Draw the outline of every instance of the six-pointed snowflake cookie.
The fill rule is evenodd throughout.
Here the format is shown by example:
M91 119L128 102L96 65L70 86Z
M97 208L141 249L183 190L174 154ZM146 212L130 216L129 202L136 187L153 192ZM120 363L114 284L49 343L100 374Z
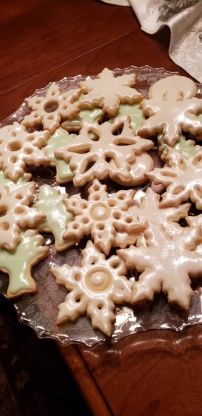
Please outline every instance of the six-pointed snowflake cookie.
M162 168L156 168L151 172L146 175L157 184L162 184L164 188L167 188L166 192L162 195L162 199L161 206L179 206L181 203L190 199L200 211L202 208L202 150L199 149L194 155L189 157L183 156L182 152L167 146L163 146L162 158L167 164Z
M48 131L35 131L30 133L20 124L14 121L13 125L9 125L4 127L0 129L0 168L5 174L8 178L15 182L24 175L27 166L46 166L50 164L49 159L45 155L42 148L46 145L49 135Z
M40 189L38 196L38 201L33 206L44 216L44 220L38 224L37 228L39 231L50 232L54 235L55 241L55 247L57 251L61 251L68 248L73 243L68 241L63 239L63 233L66 228L68 224L72 219L72 215L67 210L64 201L67 200L68 202L68 194L62 194L55 188L51 186L47 185L43 185Z
M102 331L105 335L110 336L112 332L112 325L115 320L115 305L126 303L130 303L131 299L131 282L125 277L126 273L126 268L124 262L115 255L106 260L104 254L99 251L91 241L88 241L85 250L82 251L82 263L81 267L64 264L63 266L51 265L51 271L56 278L57 283L65 286L69 293L64 302L59 305L58 324L67 321L75 321L80 316L86 313L91 320L93 327Z
M112 178L116 182L131 186L131 164L135 161L135 157L152 148L153 144L151 140L146 140L134 135L133 131L129 125L129 120L126 118L122 118L113 123L107 122L100 125L86 123L77 137L74 144L65 147L55 151L55 156L68 162L74 174L73 182L75 186L82 186L88 182L96 178L102 180L108 177ZM118 132L121 128L121 133Z
M142 96L134 87L136 78L135 74L123 75L115 77L113 72L106 67L98 76L97 78L93 79L89 77L84 81L80 82L80 86L83 93L79 101L80 108L86 108L101 107L109 116L113 117L117 114L119 107L120 103L126 103L130 104L141 101Z
M36 291L36 284L32 277L31 272L32 267L48 255L49 249L43 245L44 243L43 237L34 230L28 230L21 234L21 240L14 253L11 253L4 249L0 249L0 270L4 272L9 274L9 283L7 291L7 298L13 298L25 294L32 293Z
M182 228L182 231L175 234L165 231L163 227L152 227L152 235L148 240L148 244L137 247L132 246L127 249L122 249L118 250L118 256L126 262L127 268L132 269L136 269L140 274L138 281L133 283L132 303L139 303L148 300L153 300L155 293L163 292L167 294L169 302L175 303L185 310L189 309L193 292L191 288L191 280L197 278L202 277L202 260L201 255L194 250L202 241L202 235L200 227L191 229Z
M197 91L195 83L186 77L176 76L171 76L160 80L151 87L149 91L149 99L142 102L142 108L145 116L148 117L138 131L138 133L143 137L148 137L158 134L160 140L172 146L179 140L182 132L188 132L201 137L202 131L202 125L197 115L202 112L202 99L194 97Z
M8 188L0 184L0 248L4 248L10 251L14 251L17 245L20 240L20 230L31 228L35 228L39 222L43 221L45 217L42 213L40 213L34 208L30 206L33 201L36 186L34 182L27 182L9 191Z
M62 92L56 83L52 83L48 89L46 93L45 97L37 95L31 97L26 99L26 101L31 112L30 114L25 116L22 124L28 127L33 127L38 125L42 125L44 129L48 129L52 133L56 128L60 126L60 122L66 119L74 117L79 111L78 105L76 103L81 93L80 89L73 89L68 91Z
M138 234L146 228L145 222L139 221L137 216L128 214L128 210L133 202L133 198L135 191L131 190L124 190L114 193L108 194L107 192L106 185L102 185L98 180L95 180L89 190L89 197L87 201L81 198L80 194L75 195L66 200L65 202L69 211L75 216L74 220L68 224L66 230L63 235L63 238L74 243L79 242L83 236L91 235L91 237L97 247L107 255L108 255L112 247L124 247L136 241ZM125 238L122 237L124 233Z

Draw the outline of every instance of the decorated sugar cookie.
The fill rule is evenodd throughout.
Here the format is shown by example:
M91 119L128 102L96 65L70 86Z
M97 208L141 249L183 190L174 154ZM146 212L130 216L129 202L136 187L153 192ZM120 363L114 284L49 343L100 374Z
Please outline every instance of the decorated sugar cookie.
M140 108L140 104L131 104L133 105L125 104L121 104L118 111L115 119L116 119L117 120L120 116L120 118L125 117L129 118L130 122L130 125L136 135L137 130L140 128L144 121L144 117L142 109ZM115 120L114 119L110 119L113 120Z
M128 209L133 202L133 198L135 191L131 190L123 190L116 193L108 194L107 192L106 185L101 185L99 181L95 180L89 190L89 197L87 201L81 198L80 194L75 195L66 200L65 202L69 211L73 213L75 217L73 221L69 223L65 232L64 233L63 238L75 242L79 242L83 236L90 235L96 247L102 251L107 255L109 254L111 247L124 247L136 241L137 235L145 229L146 225L138 220L137 216L128 214Z
M200 146L195 145L195 141L193 140L187 140L185 137L181 136L180 141L176 143L177 144L173 147L177 150L181 152L183 156L188 157L195 156L193 155L197 153L196 152L200 150Z
M35 182L29 182L24 184L19 185L15 190L15 188L10 192L6 186L0 185L0 248L4 248L10 251L14 251L16 247L20 240L20 230L29 228L33 228L40 222L44 219L44 215L39 213L35 208L29 207L33 201L35 189Z
M19 178L17 182L14 182L7 177L6 177L4 172L2 171L0 171L0 185L6 186L11 192L13 190L11 189L16 189L17 187L22 185L22 184L31 180L31 174L27 173L26 173L21 177Z
M11 298L19 296L23 294L32 293L36 291L36 284L32 277L31 272L32 267L48 255L48 248L42 245L44 241L42 236L38 234L35 230L28 230L21 234L21 240L14 253L11 253L4 249L0 249L0 270L4 272L9 274L9 283L7 293L7 297Z
M147 244L137 247L132 246L127 249L122 249L118 250L118 256L126 262L127 268L136 270L141 273L137 282L133 282L132 304L134 304L148 300L153 300L155 293L164 292L168 297L168 301L177 304L182 308L186 310L189 308L193 292L191 288L191 279L202 277L202 260L201 255L194 250L202 241L202 234L200 228L182 228L181 232L174 233L169 233L169 229L165 231L163 227L154 226L148 233Z
M56 167L56 180L58 184L66 183L73 180L73 173L68 163L63 160L56 157L54 152L64 146L68 145L73 144L76 136L72 134L70 134L65 130L61 128L59 128L51 135L44 149L45 154L49 159L52 165Z
M55 156L68 162L74 174L73 183L77 186L82 186L94 179L104 179L110 176L115 181L130 186L131 174L131 164L135 161L135 157L148 150L154 145L150 140L145 140L135 135L129 125L129 120L123 118L114 123L106 122L100 125L86 123L77 137L74 144L65 147L55 151ZM122 133L116 134L120 128Z
M76 132L80 130L84 122L85 123L86 122L93 123L97 121L101 120L104 115L104 111L102 109L98 108L93 108L95 109L85 110L81 110L76 118L67 120L63 122L61 126L66 130L72 132L76 131Z
M42 125L44 129L48 129L51 133L60 126L60 122L66 119L74 117L79 111L78 106L76 102L79 97L81 92L80 89L74 89L63 92L59 88L56 83L51 83L46 93L45 97L37 95L30 97L25 100L31 112L30 114L25 116L22 124L28 127L33 127L38 125Z
M138 132L142 137L149 137L155 135L160 135L160 140L169 145L172 146L179 140L182 132L189 132L195 135L202 136L202 125L197 115L202 112L202 99L194 97L196 95L197 89L195 83L191 80L185 77L175 75L160 80L151 86L149 92L149 99L142 102L143 113L147 118Z
M161 206L179 206L182 202L190 200L196 205L197 209L202 210L202 150L199 149L193 156L187 157L182 155L181 151L166 146L163 147L162 158L167 164L162 168L156 168L151 172L147 176L157 184L162 184L166 191L162 196Z
M69 293L64 302L59 305L58 324L67 321L76 321L78 317L86 313L91 320L93 327L102 331L105 335L110 336L112 332L112 325L115 320L115 305L130 302L131 298L131 282L125 276L126 272L126 268L123 261L116 256L106 259L104 254L99 251L91 241L88 241L86 248L82 252L82 267L72 266L66 264L60 267L56 265L51 266L51 271L56 278L57 283L65 286Z
M40 231L50 232L54 235L55 241L55 247L57 251L61 251L68 248L73 243L64 240L62 236L68 224L68 222L72 220L72 215L68 212L64 203L64 200L68 198L68 194L61 194L57 189L53 187L48 185L43 185L40 189L38 196L38 200L34 206L38 211L40 213L45 217L44 221L37 225L37 229Z
M43 147L46 145L49 135L48 131L43 131L39 132L37 131L30 133L26 131L25 127L14 121L13 125L9 125L4 127L0 129L0 168L4 173L6 177L15 182L24 175L26 170L27 166L46 166L50 163L48 159L43 152Z
M106 68L94 79L88 78L84 81L80 82L80 86L83 94L79 100L79 104L80 108L88 108L101 107L110 117L114 117L117 113L119 108L120 103L126 103L130 104L138 102L142 99L142 95L134 88L136 78L135 74L123 75L115 77L112 71Z

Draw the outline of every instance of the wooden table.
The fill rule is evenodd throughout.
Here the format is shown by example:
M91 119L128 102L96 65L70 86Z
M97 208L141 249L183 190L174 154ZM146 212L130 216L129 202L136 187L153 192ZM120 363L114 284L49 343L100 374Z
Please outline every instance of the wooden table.
M159 35L149 36L141 31L137 20L131 8L108 5L95 0L37 0L33 1L21 0L1 0L0 27L0 114L1 120L9 115L20 105L24 98L49 82L63 77L80 73L87 74L96 74L105 66L111 68L128 66L132 64L139 66L147 64L156 67L163 67L171 71L180 69L168 58L169 31L164 29ZM201 333L195 328L186 334L186 342L179 342L182 336L166 332L154 332L128 337L115 346L106 344L90 349L78 346L60 348L65 360L70 368L95 416L181 416L202 416L201 399L202 365L201 352L198 340L194 349L187 347L189 339L194 336L200 341Z

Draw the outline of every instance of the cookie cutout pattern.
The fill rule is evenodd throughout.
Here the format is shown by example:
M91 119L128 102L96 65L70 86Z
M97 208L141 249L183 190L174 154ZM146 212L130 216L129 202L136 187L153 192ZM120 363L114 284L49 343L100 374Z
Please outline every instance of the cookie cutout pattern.
M79 97L81 92L79 89L73 89L68 91L62 92L56 83L52 83L47 90L45 97L41 96L35 95L26 99L25 101L28 105L28 107L31 111L30 114L25 116L22 124L27 127L33 127L38 125L42 125L44 129L48 130L52 133L56 128L60 126L60 122L65 119L74 117L79 111L76 101Z
M43 185L45 186L41 186L40 191L38 195L38 201L33 206L45 217L44 221L38 224L37 228L39 231L50 232L54 235L55 241L55 247L57 251L61 251L68 248L71 244L63 239L62 235L67 226L68 222L72 220L72 215L68 212L64 203L64 200L68 198L68 194L62 194L55 188L48 185Z
M37 132L30 133L26 131L25 127L14 121L13 125L9 125L4 127L0 129L0 168L5 174L8 178L15 182L24 175L27 166L45 166L49 164L49 160L45 156L42 148L46 145L48 138L49 134L47 131Z
M88 241L85 250L82 251L82 267L64 265L60 267L56 265L51 266L51 271L56 278L57 283L65 286L70 293L67 296L65 302L59 305L58 324L66 321L70 321L74 322L80 316L86 313L91 320L93 327L102 331L105 335L110 336L112 332L112 325L115 320L115 316L114 312L116 304L122 304L131 301L131 282L125 277L126 269L123 261L116 256L113 256L108 259L95 247L91 241Z
M112 247L125 247L131 243L136 241L138 233L142 232L147 226L139 221L137 217L128 214L128 208L133 202L133 198L135 191L131 190L123 190L116 193L108 194L106 185L101 185L99 181L95 180L93 184L89 189L89 197L87 201L81 198L80 194L74 195L65 201L68 211L72 212L75 217L73 221L69 223L67 229L64 233L63 238L70 241L79 242L83 236L90 235L96 246L107 255L108 255Z
M64 160L69 163L74 175L73 182L75 186L82 186L94 179L104 179L108 177L113 178L113 180L128 185L131 178L131 165L135 160L135 156L140 154L145 151L149 150L153 145L152 141L143 139L135 135L129 125L129 121L123 117L114 123L106 122L100 125L94 125L86 123L75 140L75 144L70 145L55 151L55 156ZM122 129L121 133L116 134L120 128Z
M79 131L85 122L93 123L97 121L101 120L104 115L104 111L98 108L93 108L95 109L87 110L81 110L76 118L69 120L64 121L61 125L61 127L68 131L74 132L75 131Z
M44 215L40 214L37 210L31 207L30 206L33 201L35 190L35 182L29 182L24 184L19 185L16 189L12 189L12 192L2 185L0 185L0 248L4 248L10 251L14 251L17 245L20 240L20 229L33 228L40 222L44 219Z
M141 126L137 133L143 137L149 137L155 135L160 135L160 140L172 146L179 140L182 132L188 132L192 134L201 136L202 132L202 125L197 115L202 112L202 99L194 97L197 91L196 85L189 78L178 76L172 76L160 80L151 87L149 91L149 99L142 102L142 107L144 115L149 118L145 121L142 127Z
M147 246L136 247L132 246L127 249L122 249L118 250L118 254L126 263L129 269L136 269L140 274L138 282L133 282L132 304L136 304L148 300L153 301L155 293L163 292L167 294L169 302L177 303L183 309L187 310L189 309L193 292L191 288L191 279L202 277L202 260L201 255L194 250L202 240L202 236L200 228L188 229L182 227L182 232L175 235L166 233L163 227L153 227L152 234Z
M72 134L70 134L65 130L61 128L59 128L51 135L44 149L44 152L50 161L51 165L55 167L56 169L56 180L58 184L61 184L66 183L72 181L73 177L73 173L68 163L63 160L56 157L54 152L64 146L71 144L73 144L76 136Z
M123 75L115 77L113 71L106 68L94 79L88 78L84 81L80 82L79 84L84 95L81 96L79 103L80 108L86 108L101 107L110 117L114 117L117 113L119 108L120 103L125 103L132 104L138 102L142 99L142 95L134 88L135 82L136 77L135 74Z
M183 157L181 152L167 146L163 148L162 159L169 165L162 168L157 168L146 175L153 180L155 184L162 184L164 188L167 188L166 192L162 195L162 199L161 206L179 206L183 201L187 201L190 199L200 211L202 208L202 150L198 150L197 153L190 157Z
M44 241L42 236L41 236L34 230L28 230L21 234L21 240L14 253L10 253L6 250L0 249L0 270L4 272L9 274L9 284L7 292L7 297L10 298L16 297L28 293L32 293L36 291L36 284L32 277L31 272L32 267L48 255L48 248L43 246Z
M116 120L120 117L121 118L125 117L129 118L130 122L130 126L133 130L133 131L136 135L137 130L140 128L144 121L144 117L142 109L141 109L139 104L127 105L129 104L121 104L118 111L116 116L115 119L111 119L112 121Z
M12 191L12 189L16 189L24 183L30 181L32 176L31 174L27 173L26 173L21 177L19 178L17 182L14 182L10 180L10 179L6 177L3 171L0 171L0 185L6 186L9 191Z
M179 143L178 141L174 147L174 148L179 151L186 157L194 156L199 149L200 151L200 146L196 146L194 140L188 140L182 136L179 141Z

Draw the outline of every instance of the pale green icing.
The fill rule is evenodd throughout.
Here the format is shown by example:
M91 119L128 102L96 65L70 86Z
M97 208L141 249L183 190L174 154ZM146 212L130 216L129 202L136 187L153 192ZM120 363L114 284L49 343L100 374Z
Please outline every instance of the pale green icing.
M0 171L0 184L6 186L9 190L16 189L23 183L27 182L28 179L28 175L23 177L20 177L18 181L16 183L12 181L8 178L5 175L3 171Z
M81 126L81 123L86 121L92 123L101 119L101 118L104 114L103 110L102 110L98 108L94 108L96 109L88 110L90 109L82 110L81 110L77 118L70 120L68 120L62 123L62 126L68 130L68 129L79 130Z
M68 222L72 220L72 215L67 210L63 201L65 195L60 194L58 190L48 185L45 185L40 188L40 191L38 197L38 201L35 205L39 212L46 215L46 220L39 224L39 230L44 231L50 232L54 235L55 241L55 245L57 250L61 250L67 247L68 243L63 240L62 235L65 230L67 226Z
M197 151L199 147L200 146L195 146L195 144L193 140L187 140L182 136L181 135L180 141L175 144L174 148L182 152L182 154L188 157L192 157Z
M68 182L72 180L73 176L72 170L70 168L68 163L55 157L54 152L55 151L60 148L69 145L73 143L76 135L70 134L65 130L61 128L58 128L50 137L48 141L48 143L45 149L47 155L54 163L56 167L56 179L59 183L63 183Z
M111 119L114 120L115 120L119 117L130 117L131 122L131 126L134 132L136 133L136 132L142 124L144 120L144 118L143 113L138 104L136 105L121 104L119 108L119 110L115 119Z
M8 273L9 277L8 296L14 296L23 293L30 292L35 290L35 283L31 275L31 265L37 263L36 259L41 258L43 253L48 249L39 245L39 236L33 232L27 231L21 235L21 241L18 245L14 253L9 252L3 249L0 249L0 269Z

